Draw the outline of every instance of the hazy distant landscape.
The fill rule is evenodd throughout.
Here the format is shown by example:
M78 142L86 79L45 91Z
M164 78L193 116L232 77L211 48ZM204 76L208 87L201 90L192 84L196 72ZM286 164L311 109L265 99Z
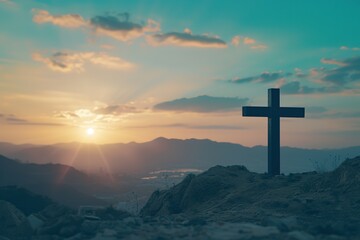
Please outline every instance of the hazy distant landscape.
M243 165L252 171L262 173L267 171L267 146L246 147L239 144L212 141L208 139L191 139L185 140L164 138L160 137L149 142L139 143L94 144L82 143L65 143L50 145L18 145L6 143L0 143L0 154L13 158L25 163L57 163L71 166L83 172L103 175L110 174L146 177L151 172L162 170L193 169L205 170L216 165ZM332 149L306 149L287 147L281 147L281 158L282 172L286 174L310 171L327 171L335 169L343 160L360 155L360 145L346 148Z
M152 192L158 189L168 189L178 183L190 173L198 174L216 165L226 166L241 165L254 172L263 173L267 171L267 148L263 146L245 147L239 144L217 142L206 139L192 139L186 140L159 138L144 143L110 144L100 145L80 143L66 143L50 145L18 145L7 143L0 143L0 154L6 156L0 160L0 186L18 185L49 197L67 206L76 207L83 205L96 205L119 204L128 210L134 211L134 204L135 200L140 203L140 207L144 205ZM360 146L340 149L306 149L282 147L282 170L284 174L308 172L314 171L325 172L333 170L347 158L351 158L360 155Z

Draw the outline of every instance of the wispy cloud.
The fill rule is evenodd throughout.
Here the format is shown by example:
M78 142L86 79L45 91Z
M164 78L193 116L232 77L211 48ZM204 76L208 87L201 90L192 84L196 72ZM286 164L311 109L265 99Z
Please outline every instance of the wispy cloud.
M77 126L92 125L105 124L110 123L117 122L126 117L132 114L139 113L143 112L145 110L137 109L136 107L129 105L109 105L101 104L101 106L97 106L93 108L80 108L76 110L70 111L64 111L56 112L55 115L56 118L65 119L72 124Z
M329 65L336 65L336 67L331 69L324 68L312 69L310 73L307 77L312 83L312 85L316 84L318 86L307 86L298 80L293 80L289 82L285 82L281 86L282 92L289 94L305 94L338 93L359 94L360 92L359 86L353 84L360 82L360 57L347 58L349 59L340 60L325 58L321 59L321 63ZM314 75L313 71L316 71Z
M156 34L147 36L147 40L149 44L153 46L168 45L178 46L185 47L212 48L226 48L227 46L226 42L222 40L217 36L211 36L206 34L200 35L194 35L189 29L185 29L184 32L173 32L161 34Z
M280 86L282 93L287 94L315 94L332 93L336 93L343 92L344 89L332 86L320 87L313 87L304 85L299 81L289 81L291 82L287 82Z
M281 71L277 71L279 72L265 72L257 76L254 76L242 78L236 78L228 81L239 84L255 82L253 83L271 83L284 78L292 75L292 73L285 73Z
M144 24L136 22L130 20L130 14L126 12L123 13L99 15L86 19L79 14L72 13L68 14L53 14L46 10L40 9L33 9L33 21L38 24L50 24L64 28L84 28L99 36L106 36L123 42L127 42L144 36L146 40L151 46L162 46L167 45L185 47L210 48L227 48L228 44L217 35L205 34L193 34L191 30L187 28L182 32L171 32L161 33L161 28L160 23L152 19L147 19ZM241 44L249 46L252 49L262 50L267 48L267 46L250 37L245 37L238 35L232 38L231 42L235 47ZM57 69L64 69L63 66L52 63L53 67ZM106 49L110 45L105 45Z
M240 46L241 44L249 46L251 49L262 50L269 48L264 44L259 44L258 41L253 38L237 35L233 37L231 41L231 44L235 46Z
M80 15L76 14L55 15L50 14L48 11L44 10L37 9L33 9L34 16L33 17L33 21L36 23L41 24L46 23L50 23L57 26L67 28L76 28L80 27L88 25L87 24L87 23Z
M328 58L323 58L322 57L321 62L325 64L335 65L344 66L345 64L344 62Z
M214 112L218 112L235 111L241 109L242 106L248 103L249 99L247 98L225 97L213 97L204 95L192 98L185 98L177 99L170 101L160 103L154 106L154 110L172 111L179 112L196 112L201 113Z
M340 50L347 51L360 51L360 47L354 47L342 46L341 45Z
M282 72L282 71L270 73L271 72L266 72L259 75L241 78L236 78L231 80L227 80L227 82L238 84L246 84L253 83L270 84L280 88L284 94L333 94L337 93L348 94L360 94L360 57L354 57L341 60L326 58L322 58L320 62L327 65L334 65L335 67L331 68L321 67L309 69L307 72L297 68L292 72Z
M359 82L360 80L360 56L356 56L358 57L349 58L344 60L339 60L329 59L328 58L326 62L322 61L323 63L330 64L334 64L339 66L330 70L324 69L322 71L323 76L320 80L325 83L333 84L334 85L343 85L343 86L353 82Z
M75 28L84 27L88 29L93 31L96 35L102 35L110 37L120 41L128 41L142 36L146 33L151 33L160 31L160 24L152 19L148 19L146 25L144 25L129 21L130 15L129 13L120 13L112 15L99 15L87 20L78 14L72 14L54 15L49 12L45 10L37 9L33 9L33 22L40 24L49 23L60 27L67 28Z
M152 128L150 129L157 128L178 128L189 129L208 130L238 130L243 129L245 128L237 125L201 125L187 124L179 123L175 123L173 124L160 124L150 125L132 126L128 126L125 128Z
M8 6L13 7L17 5L14 1L10 0L0 0L0 4L6 4Z
M249 48L259 50L264 50L268 48L268 46L264 44L259 44L257 45L253 45Z
M93 64L102 66L109 69L122 70L127 70L133 68L135 65L118 57L111 56L105 53L85 52L57 52L47 57L42 55L39 53L33 53L33 60L45 63L51 70L55 71L64 72L80 72L84 71L84 65L87 61Z
M332 119L347 118L360 118L360 111L349 111L329 110L329 109L322 107L318 107L314 106L316 107L307 107L306 110L308 119L309 118L319 119L319 118L323 119L324 118Z
M156 32L160 31L160 24L152 19L147 20L147 25L144 26L140 24L129 21L129 13L123 13L117 16L110 15L104 16L96 16L90 19L90 25L94 30L97 34L104 35L108 36L120 41L126 41L137 38L142 36L146 33L152 32Z
M60 123L50 122L40 122L32 121L22 118L20 118L13 114L0 114L0 122L11 125L25 125L48 126L62 126L64 125Z

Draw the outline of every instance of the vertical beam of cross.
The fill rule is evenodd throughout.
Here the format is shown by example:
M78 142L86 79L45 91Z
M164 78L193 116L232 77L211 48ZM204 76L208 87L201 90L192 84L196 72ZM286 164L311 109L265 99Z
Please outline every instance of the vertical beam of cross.
M303 118L305 117L305 109L297 107L280 107L280 89L268 89L268 107L243 107L243 116L256 117L268 117L268 173L271 175L280 175L280 117Z
M279 89L268 89L268 106L270 109L270 113L268 117L268 172L274 175L280 175L280 116L279 112L280 108L280 102Z

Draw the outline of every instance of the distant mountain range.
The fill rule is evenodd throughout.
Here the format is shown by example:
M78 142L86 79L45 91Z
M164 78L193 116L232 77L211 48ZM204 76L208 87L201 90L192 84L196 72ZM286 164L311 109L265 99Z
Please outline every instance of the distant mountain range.
M247 147L238 144L212 141L207 139L202 140L196 139L181 140L175 139L157 138L152 141L143 143L129 143L105 144L101 145L78 143L65 143L50 145L16 145L8 143L0 143L0 153L12 158L19 159L19 161L39 164L54 163L65 164L86 172L112 174L121 174L132 175L137 174L142 176L154 171L168 169L192 168L204 170L216 165L245 165L249 170L262 173L267 171L267 147L263 146ZM338 149L306 149L287 147L281 147L281 169L283 173L332 170L347 158L351 158L360 155L360 146Z

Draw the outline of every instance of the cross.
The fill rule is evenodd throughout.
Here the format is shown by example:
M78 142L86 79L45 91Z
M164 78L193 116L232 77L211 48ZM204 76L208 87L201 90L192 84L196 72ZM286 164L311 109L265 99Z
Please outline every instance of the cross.
M300 107L280 107L280 89L272 88L268 90L268 107L252 107L244 106L242 110L243 116L254 117L268 117L268 173L271 175L280 175L280 117L297 118L305 118L305 109Z

